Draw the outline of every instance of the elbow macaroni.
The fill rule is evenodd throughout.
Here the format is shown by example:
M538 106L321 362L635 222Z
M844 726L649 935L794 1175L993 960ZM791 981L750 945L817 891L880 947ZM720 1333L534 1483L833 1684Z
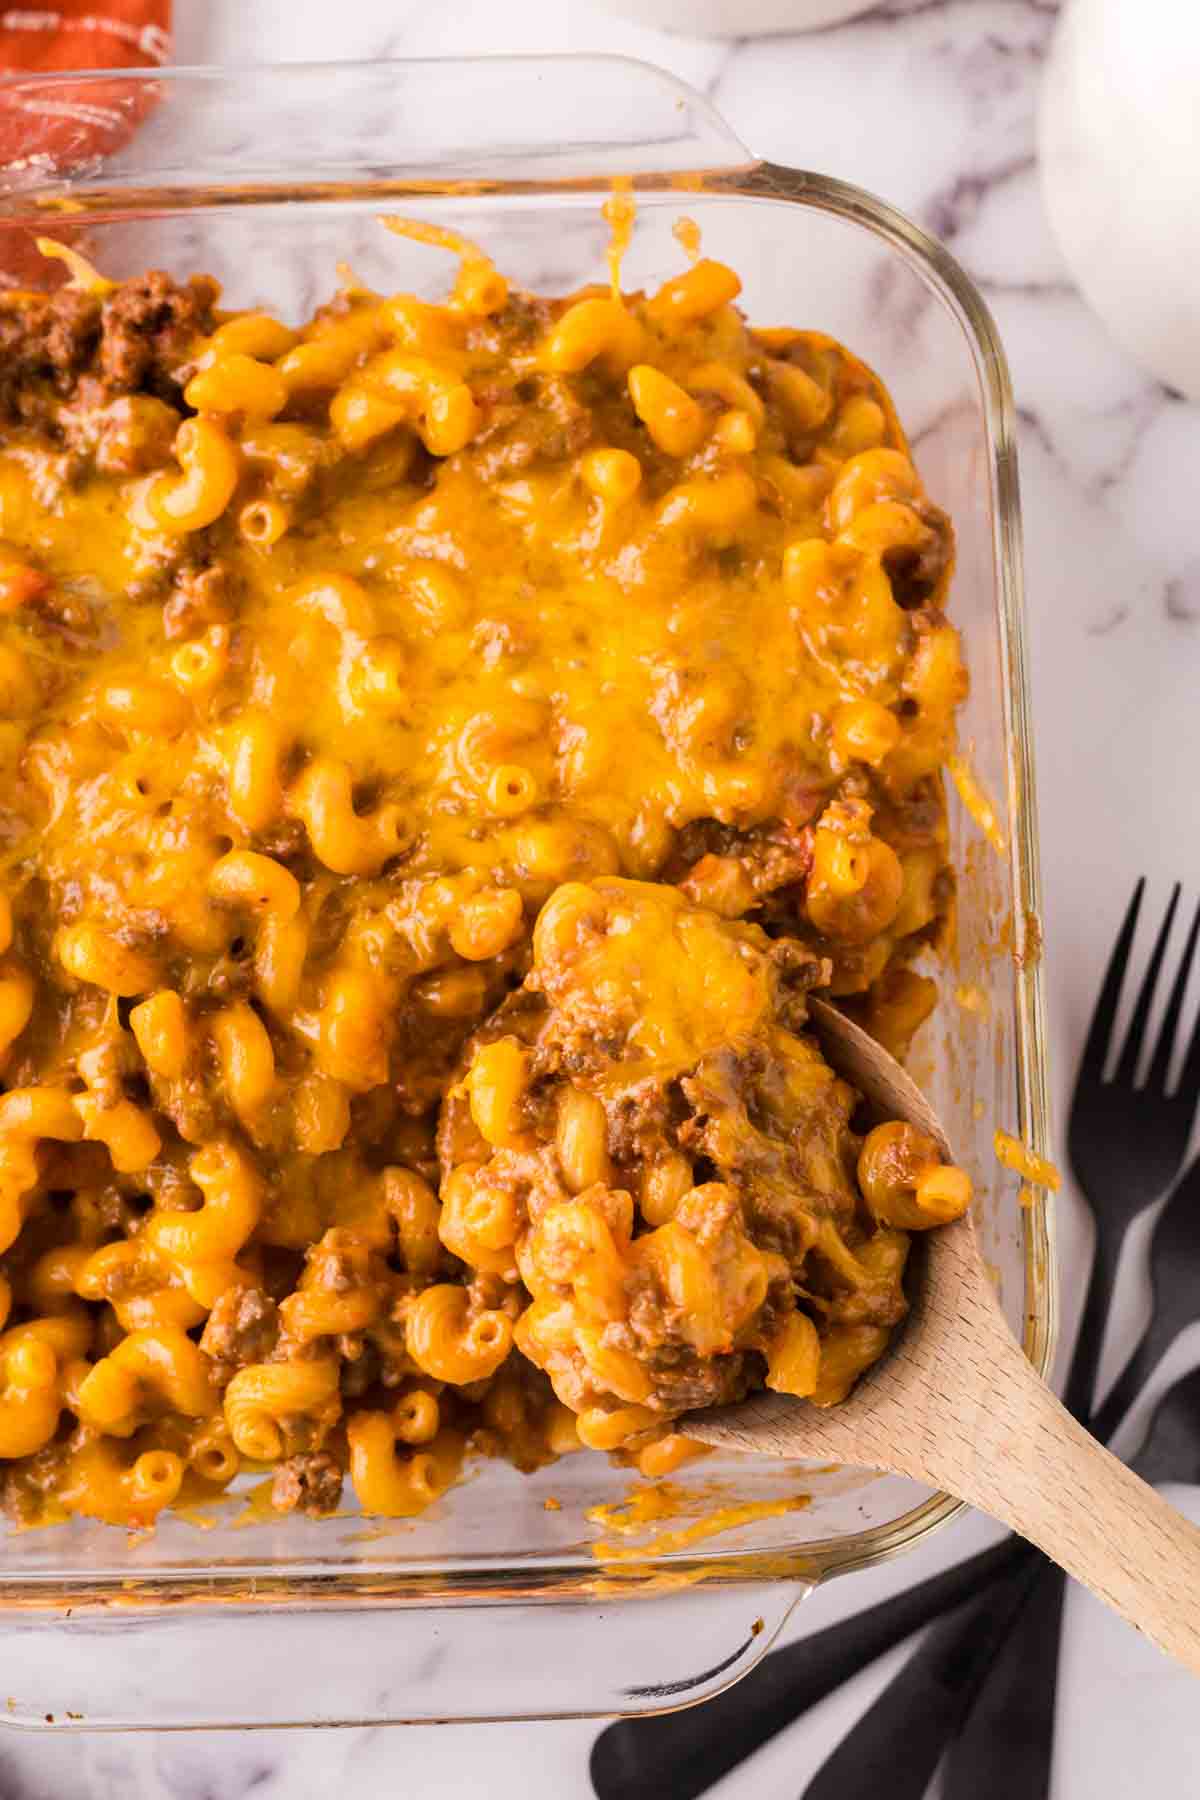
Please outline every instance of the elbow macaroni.
M175 440L175 454L182 473L175 479L168 477L152 489L148 497L149 510L159 526L173 533L188 533L212 524L226 511L237 486L240 473L240 459L236 446L216 422L202 417L181 424Z
M323 1435L340 1416L337 1363L331 1359L250 1365L235 1373L224 1395L224 1417L234 1445L240 1454L257 1462L277 1461L291 1442L302 1435Z
M473 1318L469 1317L467 1297L462 1287L444 1282L427 1288L412 1300L404 1323L408 1353L418 1370L455 1385L464 1385L493 1375L507 1355L512 1343L512 1322L501 1311L484 1311Z
M207 1359L181 1328L133 1331L123 1338L110 1354L96 1363L81 1383L77 1394L80 1420L107 1435L128 1437L144 1422L146 1405L161 1407L191 1417L207 1417L217 1410L217 1398Z
M465 1445L460 1435L449 1431L440 1434L425 1448L414 1449L404 1459L396 1455L396 1443L403 1440L402 1426L396 1422L403 1401L392 1414L362 1411L354 1416L347 1428L351 1482L365 1513L389 1517L406 1517L422 1512L453 1483L461 1466Z

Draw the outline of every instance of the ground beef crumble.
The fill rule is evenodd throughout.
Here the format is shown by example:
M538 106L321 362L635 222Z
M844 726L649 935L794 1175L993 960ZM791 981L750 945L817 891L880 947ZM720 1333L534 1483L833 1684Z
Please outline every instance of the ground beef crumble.
M93 396L106 402L125 394L148 393L178 408L198 339L214 329L213 309L220 289L210 277L196 276L181 285L157 270L122 283L103 296L68 287L49 295L25 296L0 308L0 418L50 424L59 402L73 396L84 378L94 382Z
M564 376L538 375L515 391L501 382L478 385L475 396L485 409L487 422L474 441L475 473L484 483L505 478L546 461L560 462L577 454L591 441L595 428L592 412L579 398L573 383ZM535 390L527 398L523 391L525 385Z
M343 1485L343 1472L333 1457L326 1452L295 1454L277 1468L272 1481L271 1504L278 1511L286 1513L298 1511L312 1517L321 1517L334 1511L340 1499Z
M278 1334L278 1319L276 1302L258 1288L233 1288L220 1295L212 1309L200 1340L200 1349L213 1360L214 1380L225 1386L240 1367L265 1360L274 1348Z

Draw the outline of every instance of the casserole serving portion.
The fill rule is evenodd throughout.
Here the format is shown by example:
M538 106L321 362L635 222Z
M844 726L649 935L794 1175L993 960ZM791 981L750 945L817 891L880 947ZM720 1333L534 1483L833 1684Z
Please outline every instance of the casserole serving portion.
M948 1509L891 1481L690 1461L678 1413L763 1376L833 1401L901 1317L904 1219L802 1206L752 1219L722 1164L711 1095L698 1115L597 1124L595 1074L560 1047L550 1087L529 1097L526 1029L502 1008L529 970L532 922L563 882L666 974L655 880L676 893L670 943L705 919L747 959L770 952L799 1028L807 986L828 986L895 1045L942 999L916 1050L976 1185L1005 1296L1043 1360L1049 1324L1045 1226L985 1157L997 1118L1043 1147L1033 862L1006 384L985 315L955 269L902 221L854 193L752 166L682 89L627 64L572 65L597 140L570 171L529 136L539 97L554 147L555 81L524 65L271 74L168 79L146 132L105 171L11 171L7 228L84 250L103 279L4 300L12 352L2 479L14 947L7 952L6 1199L13 1292L9 1390L41 1395L9 1487L17 1514L72 1522L12 1539L7 1599L33 1608L30 1639L72 1712L252 1722L364 1716L365 1619L443 1600L451 1648L441 1689L422 1692L412 1657L365 1710L377 1718L631 1709L700 1696L749 1665L804 1582L909 1542ZM166 1691L156 1646L184 1603L194 1632L308 1630L351 1647L285 1701L217 1659L187 1694ZM408 169L431 92L480 98L506 84L531 102L485 179L467 142L444 167ZM632 1476L592 1456L549 1461L578 1436L674 1483L663 1504L687 1523L603 1566L586 1513L623 1495ZM531 1600L583 1603L619 1652L525 1685L564 1619ZM273 1505L300 1515L338 1504L344 1468L365 1511L275 1523L266 1495L222 1513L208 1502L246 1459L267 1465ZM81 1648L117 1598L143 1685L132 1707ZM831 1127L808 1197L851 1179L857 1150L833 1090L804 1114ZM594 1278L626 1224L589 1191L632 1195L636 1308ZM630 177L639 209L618 292L604 278L611 177ZM504 1672L484 1692L465 1636L475 1607L503 1599ZM291 171L279 146L306 85L346 99L341 133L309 123ZM951 763L992 842L940 798L957 705L965 760ZM558 1188L545 1206L514 1162L544 1142ZM391 165L346 136L390 103ZM127 1548L99 1520L144 1523L174 1498L184 1510ZM636 141L613 136L616 94L645 106ZM56 1612L70 1594L78 1656L62 1656ZM531 974L561 988L562 959L548 952ZM571 1272L584 1221L592 1274ZM440 1174L430 1127L445 1095Z

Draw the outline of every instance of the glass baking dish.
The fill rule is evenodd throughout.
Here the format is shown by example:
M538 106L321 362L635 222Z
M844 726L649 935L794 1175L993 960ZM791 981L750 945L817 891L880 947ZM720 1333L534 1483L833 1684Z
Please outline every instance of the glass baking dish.
M891 207L833 179L755 162L697 95L660 71L620 58L315 65L0 83L2 142L26 144L33 114L54 120L53 149L8 162L0 200L5 266L35 267L34 234L65 235L113 277L155 266L219 276L230 302L304 316L332 287L340 260L373 286L444 292L448 259L380 229L381 209L448 224L480 242L512 279L550 293L601 277L608 232L598 209L614 178L628 178L639 202L626 285L653 284L681 266L671 227L684 214L700 224L706 251L736 266L754 322L816 326L839 337L876 367L894 394L930 492L957 524L959 565L952 600L973 676L961 740L1006 840L1000 855L951 799L962 905L956 953L937 971L944 999L915 1060L978 1187L981 1226L1008 1317L1039 1371L1051 1355L1055 1306L1051 1227L1041 1195L1022 1208L1016 1178L996 1167L990 1141L998 1123L1047 1151L1047 1104L1039 962L1037 842L1024 635L1013 409L1004 356L982 299L946 253ZM91 1523L8 1536L0 1585L10 1722L54 1728L264 1726L638 1713L702 1700L750 1669L813 1585L910 1548L954 1514L958 1504L897 1479L734 1458L706 1461L676 1476L678 1520L622 1542L633 1558L598 1562L588 1509L626 1496L632 1477L598 1456L578 1456L530 1477L487 1463L420 1521L272 1520L231 1507L214 1519L169 1518L139 1542ZM688 1541L687 1531L719 1504L752 1510L742 1526ZM803 1511L770 1505L806 1492Z

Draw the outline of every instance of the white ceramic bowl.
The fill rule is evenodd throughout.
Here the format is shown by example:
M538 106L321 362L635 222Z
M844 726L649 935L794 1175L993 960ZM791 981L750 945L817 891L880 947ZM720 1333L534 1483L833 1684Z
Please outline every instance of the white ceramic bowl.
M1044 79L1040 117L1040 154L1045 200L1051 223L1079 289L1119 342L1153 375L1191 399L1200 401L1200 7L1187 0L1072 0L1060 23Z
M868 10L875 0L599 0L606 9L644 26L655 27L679 34L706 37L748 37L802 32L831 25Z

